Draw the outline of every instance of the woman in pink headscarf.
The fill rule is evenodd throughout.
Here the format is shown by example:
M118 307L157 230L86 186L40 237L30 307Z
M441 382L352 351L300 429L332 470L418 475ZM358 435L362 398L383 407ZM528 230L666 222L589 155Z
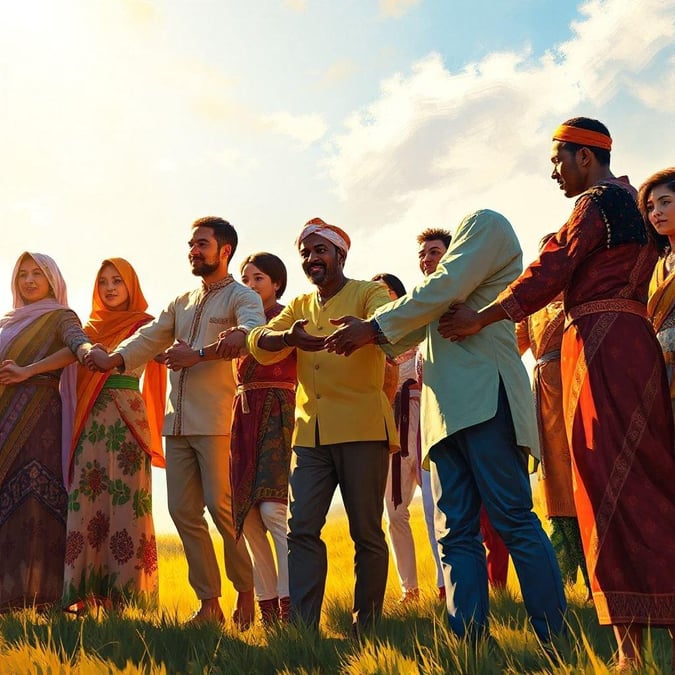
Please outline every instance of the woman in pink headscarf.
M75 392L75 369L67 366L83 356L90 345L74 312L68 308L65 282L56 264L48 255L24 252L16 263L12 277L13 309L0 319L0 611L27 606L45 606L57 601L62 594L67 496L64 486L62 448L70 448Z

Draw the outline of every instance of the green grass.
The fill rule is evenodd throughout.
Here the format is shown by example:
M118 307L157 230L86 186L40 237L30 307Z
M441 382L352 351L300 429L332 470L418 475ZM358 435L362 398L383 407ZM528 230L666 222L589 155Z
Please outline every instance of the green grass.
M41 614L31 609L0 616L0 673L256 673L343 673L347 674L468 673L611 673L615 649L611 631L598 625L593 608L585 603L581 586L566 588L570 605L568 619L571 637L559 646L557 664L540 649L528 623L512 569L507 591L491 595L491 632L495 640L476 645L456 638L447 628L443 608L436 598L435 577L418 505L413 510L422 598L418 605L402 607L396 603L400 594L393 564L390 569L384 617L375 634L356 642L350 636L353 577L353 551L344 516L334 515L326 526L325 537L329 544L329 571L321 637L291 625L267 630L258 625L242 633L232 626L186 626L182 623L196 607L196 598L187 583L187 570L180 543L175 537L159 538L161 610L149 615L132 608L119 613L93 613L81 620L56 612ZM670 668L670 641L666 631L656 631L648 636L646 661L641 673L664 673ZM223 601L224 610L231 614L235 593L225 581Z

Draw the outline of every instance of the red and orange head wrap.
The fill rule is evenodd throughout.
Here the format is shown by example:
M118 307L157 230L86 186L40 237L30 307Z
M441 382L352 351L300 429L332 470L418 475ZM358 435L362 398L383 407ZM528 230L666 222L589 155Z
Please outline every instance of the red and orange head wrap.
M311 234L316 234L324 238L332 243L346 255L350 247L351 243L350 239L346 232L337 226L328 224L320 218L313 218L306 223L296 241L296 246L299 248L303 240Z
M611 151L612 141L611 137L607 134L569 125L561 124L553 133L553 140L572 143L582 146L598 148Z

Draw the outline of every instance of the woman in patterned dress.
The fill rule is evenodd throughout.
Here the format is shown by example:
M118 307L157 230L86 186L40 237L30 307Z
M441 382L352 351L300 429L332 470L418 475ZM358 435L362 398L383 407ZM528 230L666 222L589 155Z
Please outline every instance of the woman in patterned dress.
M89 345L78 318L68 307L65 282L55 262L47 255L36 253L23 253L16 263L12 277L13 309L0 319L0 490L0 611L30 606L45 607L59 600L62 588L67 496L63 480L62 447L69 447L75 398L75 366L75 353L81 359Z
M132 602L146 608L156 608L158 601L158 575L156 542L152 514L151 487L151 464L164 467L160 433L166 379L164 367L153 361L146 366L143 394L138 390L141 370L119 374L91 372L84 367L79 368L77 386L77 405L72 446L68 464L68 485L69 491L64 583L62 603L65 609L80 612L91 606L113 607ZM113 258L103 261L94 286L92 313L84 329L92 341L112 350L124 339L151 320L135 271L125 259Z
M237 537L243 533L252 556L255 591L263 622L269 624L280 618L286 621L289 613L287 521L288 481L291 453L291 440L294 423L296 373L296 357L294 352L280 362L267 366L261 365L250 355L239 358L234 364L237 392L234 403L231 449L231 474L234 518ZM286 287L286 268L278 257L269 253L257 253L246 258L241 265L242 282L261 295L267 322L277 315L283 307L278 301ZM268 531L272 537L276 554L276 567L268 537Z

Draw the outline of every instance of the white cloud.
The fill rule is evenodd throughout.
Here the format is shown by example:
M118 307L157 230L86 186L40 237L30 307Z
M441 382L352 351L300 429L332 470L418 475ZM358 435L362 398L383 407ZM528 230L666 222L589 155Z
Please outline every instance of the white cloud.
M399 18L409 11L411 9L419 4L421 0L379 0L379 11L383 16L393 18Z
M631 95L657 111L672 106L673 66L651 67L673 53L673 0L647 0L638 4L630 0L592 1L580 8L584 18L573 25L573 37L536 60L528 47L516 52L495 53L454 73L446 68L439 54L432 54L412 65L410 74L399 73L382 82L379 97L346 119L344 132L331 139L325 165L338 193L357 224L381 222L398 231L415 232L432 223L453 226L467 209L489 207L502 209L533 242L540 233L558 227L569 207L552 185L533 192L532 185L545 186L549 171L548 146L552 129L565 118L582 114L611 120L618 116L611 105L625 104ZM618 136L615 145L621 147L622 139ZM657 85L663 92L659 102Z
M664 111L675 112L675 55L668 60L664 70L655 81L641 81L633 82L632 89L638 99L646 106L653 109L661 109Z

